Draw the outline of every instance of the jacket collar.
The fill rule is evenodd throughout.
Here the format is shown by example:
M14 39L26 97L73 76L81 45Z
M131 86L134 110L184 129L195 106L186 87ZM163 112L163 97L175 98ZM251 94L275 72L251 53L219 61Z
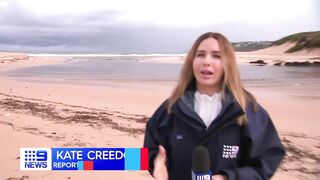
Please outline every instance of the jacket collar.
M204 128L207 128L204 122L194 110L194 96L195 90L189 90L185 92L185 94L173 105L172 110L172 112L182 120L184 121L191 126L195 127L196 129L200 130ZM242 115L245 113L244 112L238 103L236 102L234 97L232 93L227 89L226 88L225 94L225 98L223 98L222 103L222 108L219 114L216 118L208 128L208 131L218 124L225 123L228 121L233 120L232 116L237 116Z

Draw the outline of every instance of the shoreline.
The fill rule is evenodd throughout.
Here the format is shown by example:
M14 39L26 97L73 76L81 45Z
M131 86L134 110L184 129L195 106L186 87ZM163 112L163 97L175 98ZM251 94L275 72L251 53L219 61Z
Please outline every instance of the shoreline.
M46 54L42 55L37 55L18 53L0 53L0 71L7 71L16 69L24 67L28 67L42 65L46 65L62 63L68 59L74 57L118 57L121 55L98 55L88 54L82 55L78 54L73 56L74 55L60 55L58 54L54 55L46 56ZM238 65L248 64L255 65L276 65L285 66L284 63L296 63L309 62L309 65L315 64L319 67L320 59L320 55L316 55L314 54L310 55L306 54L274 53L262 53L258 51L248 52L235 52L236 59ZM148 63L154 63L177 64L183 64L186 55L182 54L179 55L175 54L173 55L169 55L149 56L145 55L149 59L139 60L139 62ZM249 63L251 62L255 62L260 60L265 63ZM298 65L292 64L295 66L300 66Z
M106 86L99 86L94 84L72 84L46 83L43 77L40 83L13 79L0 75L1 86L0 91L0 145L6 147L0 158L0 168L4 171L0 175L1 179L27 177L31 179L86 179L90 178L101 179L109 178L152 179L147 171L129 172L35 172L19 171L19 147L137 147L141 147L143 142L143 134L145 123L155 110L170 94L175 83L155 82L151 81L146 83L122 81L108 81ZM248 86L248 90L256 96L259 102L269 113L287 150L287 156L278 170L273 179L311 179L320 175L319 161L320 151L319 116L320 98L308 97L313 93L317 96L317 92L310 93L290 87L262 87ZM12 62L7 63L10 70L27 66L61 63L66 61L54 59L43 61L41 56L30 63L26 61ZM8 70L2 63L0 71ZM304 96L295 96L300 94Z

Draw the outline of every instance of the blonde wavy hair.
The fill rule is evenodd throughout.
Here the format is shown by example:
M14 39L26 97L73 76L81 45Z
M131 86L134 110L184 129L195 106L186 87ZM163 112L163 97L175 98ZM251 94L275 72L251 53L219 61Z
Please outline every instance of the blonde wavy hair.
M233 95L235 99L244 111L250 101L254 104L254 108L256 111L257 106L255 98L243 87L236 61L235 55L233 47L226 37L219 33L211 32L207 32L199 37L195 42L186 57L185 62L183 66L181 71L179 80L175 88L172 93L168 99L168 104L167 109L169 114L173 105L185 92L190 86L195 86L195 77L193 71L193 61L195 57L196 52L201 42L208 38L213 38L217 40L219 44L221 51L221 57L223 61L224 74L221 88L223 100L225 97L225 90L228 89ZM237 118L237 124L242 125L247 124L247 119L245 115Z

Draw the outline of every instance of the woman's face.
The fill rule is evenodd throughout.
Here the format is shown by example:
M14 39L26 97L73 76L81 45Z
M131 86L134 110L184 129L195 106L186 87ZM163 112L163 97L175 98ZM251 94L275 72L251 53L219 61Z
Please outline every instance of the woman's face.
M194 74L197 84L197 88L198 90L205 89L211 89L215 92L217 92L221 90L221 83L224 72L222 59L221 58L221 53L218 41L216 39L212 38L207 38L201 42L196 52L195 57L193 63L193 70Z

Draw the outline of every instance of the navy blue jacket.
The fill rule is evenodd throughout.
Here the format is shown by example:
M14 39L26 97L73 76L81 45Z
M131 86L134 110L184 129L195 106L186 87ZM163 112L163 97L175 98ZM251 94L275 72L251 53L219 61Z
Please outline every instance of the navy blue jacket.
M240 126L234 122L239 117L245 113L231 94L227 93L225 100L222 101L222 109L220 113L207 129L203 121L194 110L194 91L188 91L172 106L172 112L168 114L166 101L159 107L147 123L144 142L144 147L149 148L149 171L152 175L154 167L153 163L158 151L158 145L162 145L166 149L167 159L167 166L170 180L186 180L191 179L192 155L194 148L198 145L204 145L209 151L212 174L222 174L227 175L229 180L241 179L250 180L268 179L273 175L284 156L285 152L272 122L267 112L260 105L256 112L250 104L246 110L248 125Z

